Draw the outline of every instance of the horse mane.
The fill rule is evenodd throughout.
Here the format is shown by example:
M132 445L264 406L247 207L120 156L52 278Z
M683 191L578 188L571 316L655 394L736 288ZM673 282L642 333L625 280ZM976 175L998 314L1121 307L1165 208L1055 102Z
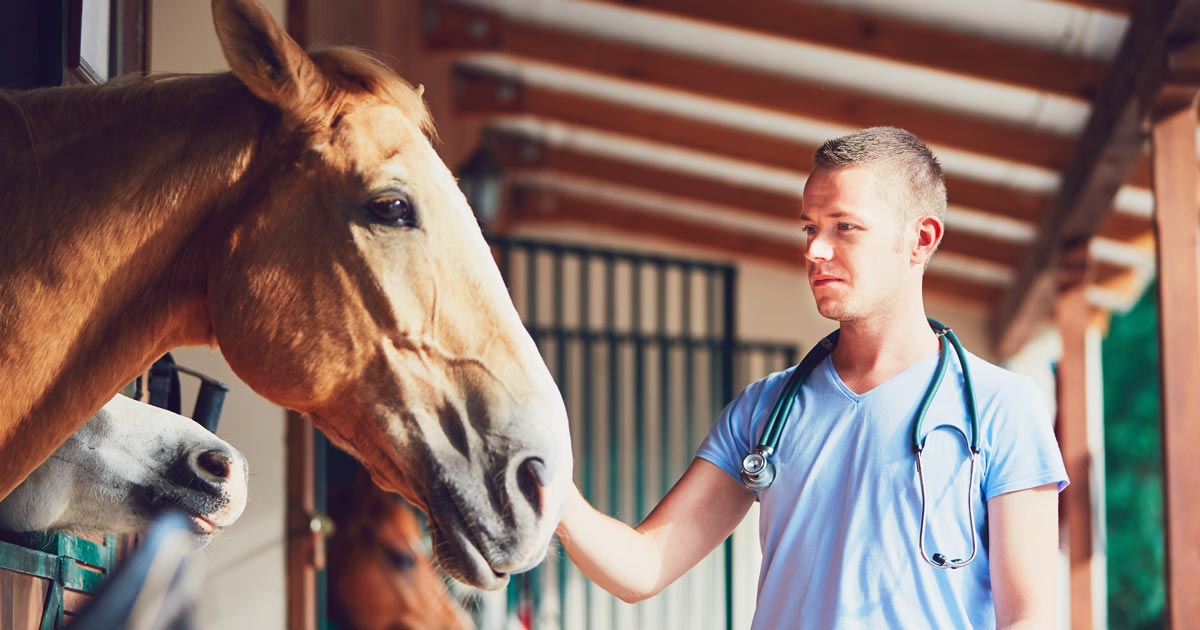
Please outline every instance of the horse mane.
M149 92L154 93L157 99L166 96L161 88L166 86L183 88L177 94L190 102L207 93L215 97L242 83L227 71L215 73L159 73L147 75L126 74L95 86L54 87L29 90L0 90L0 98L15 110L32 141L32 134L26 112L40 106L65 107L79 99L95 110L110 108L114 104L126 105ZM394 72L386 63L367 51L353 47L339 46L308 50L311 59L329 85L323 97L328 105L335 105L347 96L373 96L400 108L428 138L435 139L436 133L432 118L419 90Z

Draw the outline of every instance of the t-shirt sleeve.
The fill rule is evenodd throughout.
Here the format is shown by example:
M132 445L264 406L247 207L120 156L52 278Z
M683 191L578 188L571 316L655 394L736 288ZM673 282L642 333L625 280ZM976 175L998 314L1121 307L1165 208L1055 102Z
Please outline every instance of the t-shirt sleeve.
M1037 487L1055 482L1060 492L1069 484L1060 449L1053 431L1053 423L1046 408L1041 392L1032 380L1024 376L1014 378L991 402L989 410L980 409L981 429L987 439L984 446L988 449L983 484L985 500L1001 494Z
M750 385L729 403L722 412L699 447L696 456L712 463L720 468L740 483L741 462L757 443L758 430L762 421L757 411L766 383L771 377L767 377Z

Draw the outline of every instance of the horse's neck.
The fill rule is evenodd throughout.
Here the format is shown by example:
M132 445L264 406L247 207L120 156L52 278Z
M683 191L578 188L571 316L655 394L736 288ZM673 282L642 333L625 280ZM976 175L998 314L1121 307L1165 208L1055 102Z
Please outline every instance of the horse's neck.
M252 157L264 112L230 77L217 75L153 82L131 82L123 87L67 88L0 95L0 216L5 224L5 245L0 250L0 376L5 382L0 411L0 499L64 439L148 363L172 346L210 342L211 333L204 301L206 249L195 236L228 219L213 211L225 206Z

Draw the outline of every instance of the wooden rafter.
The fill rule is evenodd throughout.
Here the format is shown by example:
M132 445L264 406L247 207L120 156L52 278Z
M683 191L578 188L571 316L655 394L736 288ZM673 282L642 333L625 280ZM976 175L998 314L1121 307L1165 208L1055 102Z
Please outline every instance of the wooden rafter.
M465 114L500 115L527 114L616 134L650 140L772 167L805 173L812 170L815 145L667 113L534 85L525 85L515 80L461 66L457 70L458 111ZM949 176L947 185L953 203L1020 220L1032 221L1040 217L1048 201L1045 196L962 177Z
M1153 247L1153 224L1151 219L1117 212L1113 212L1104 218L1097 232L1097 236L1137 246L1148 251Z
M738 213L761 216L786 221L798 221L801 196L729 183L659 167L633 163L563 147L556 147L518 134L491 130L486 141L508 172L528 171L564 175L591 180L598 186L619 185L677 198L690 203L723 205ZM951 229L947 233L940 249L964 257L1015 269L1024 253L1024 246L1013 242ZM1098 285L1118 289L1127 285L1129 276L1135 273L1128 268L1106 262L1093 262Z
M551 146L539 140L521 135L493 130L488 133L487 141L506 170L531 170L598 179L628 187L644 189L660 194L692 199L698 202L721 205L740 209L749 214L784 220L797 220L800 213L800 193L791 194L728 182L643 163L634 163L616 158L565 147Z
M493 115L527 114L620 135L636 137L802 173L810 172L815 146L778 138L579 95L520 83L497 75L459 67L458 72L457 107L461 113ZM952 176L946 180L953 204L1026 222L1036 222L1049 200L1045 196L965 178ZM1150 230L1149 220L1114 214L1110 225L1106 222L1102 235L1126 242L1142 242ZM760 202L751 206L755 211L768 212L781 207L786 213L797 206L776 196L765 198L758 196ZM741 192L709 185L706 190L714 194L709 202L724 203ZM600 157L575 165L575 175L594 165L608 172L620 168L610 160L599 166ZM688 185L686 178L663 176L663 184L676 183L665 192L685 190ZM653 171L648 170L641 175L625 173L621 176L645 183ZM574 155L570 159L580 160L582 156Z
M1167 45L1195 43L1200 35L1200 0L1169 0L1138 3L1117 57L1102 88L1092 104L1092 112L1070 167L1065 171L1060 191L1048 212L1041 218L1037 239L1023 263L1016 281L997 310L993 324L993 335L998 354L1007 357L1019 349L1052 309L1063 253L1092 238L1108 212L1113 196L1141 154L1147 136L1143 124L1153 98L1166 80L1173 53Z
M687 18L877 57L1068 96L1091 99L1105 74L1104 63L1067 56L1060 53L1021 46L886 17L865 15L855 11L831 6L773 0L740 0L736 3L725 0L606 0L613 4L651 10L673 16Z
M1092 9L1101 10L1117 14L1128 14L1137 0L1054 0L1060 3L1074 5Z
M460 66L457 70L457 109L462 114L501 115L525 114L620 135L649 140L777 168L806 173L812 169L814 145L639 107L524 83L491 73ZM1051 201L1047 196L963 177L948 176L947 185L952 203L1025 222L1037 222ZM1148 221L1129 216L1111 236L1126 241L1125 235L1145 235L1150 230ZM1128 229L1134 224L1140 227L1135 231Z
M551 146L531 137L492 129L489 133L489 142L507 168L551 171L573 176L592 177L631 187L648 189L661 194L692 198L701 203L710 203L743 209L748 213L783 219L798 218L800 205L800 190L793 194L728 182L643 163L634 163L565 146ZM1152 246L1153 228L1150 219L1114 212L1106 219L1099 232L1099 236L1148 248Z
M755 259L795 268L804 266L802 251L797 243L743 232L731 231L724 227L641 211L580 195L547 190L527 185L510 186L510 196L504 211L507 216L506 225L510 227L534 224L572 224L604 227L714 251L734 256ZM998 287L930 271L926 275L926 292L980 306L989 304L1000 293Z
M706 97L852 127L865 127L884 124L906 128L931 143L1060 171L1072 155L1074 139L1018 126L818 83L696 58L645 45L628 43L529 22L515 21L489 10L427 0L425 41L430 49L475 52L501 52L517 58L654 86L671 88ZM1149 187L1148 160L1131 178L1132 184Z
M506 168L548 171L572 176L596 178L626 186L647 189L660 194L690 198L700 203L708 203L738 208L750 214L783 219L795 219L799 214L801 190L791 194L690 174L676 170L643 163L633 163L616 158L574 149L566 146L551 146L531 137L492 129L489 133L489 141ZM1152 248L1153 228L1150 219L1114 212L1106 219L1099 232L1099 236L1145 248ZM1101 268L1101 277L1107 279L1112 276Z

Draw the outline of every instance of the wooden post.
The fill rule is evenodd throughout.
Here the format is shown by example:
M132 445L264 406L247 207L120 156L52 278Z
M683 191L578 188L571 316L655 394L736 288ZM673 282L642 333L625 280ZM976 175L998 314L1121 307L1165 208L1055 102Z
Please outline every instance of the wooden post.
M289 410L286 427L287 491L285 514L286 542L287 630L316 630L316 573L323 563L323 539L309 526L315 513L314 444L314 430L310 418Z
M1085 282L1074 282L1060 289L1056 310L1056 318L1062 341L1062 356L1058 365L1057 402L1061 447L1071 485L1062 495L1061 502L1065 515L1069 548L1069 597L1070 629L1075 630L1091 630L1095 629L1093 575L1094 545L1092 515L1091 467L1092 461L1088 431L1088 349L1087 338L1090 316Z
M1165 559L1167 579L1167 615L1170 628L1192 627L1200 617L1200 598L1196 597L1195 587L1200 581L1200 462L1195 450L1200 443L1200 322L1200 209L1196 198L1198 189L1195 90L1188 93L1163 94L1153 120L1153 175L1159 282L1159 318L1162 413L1161 417L1165 496Z

